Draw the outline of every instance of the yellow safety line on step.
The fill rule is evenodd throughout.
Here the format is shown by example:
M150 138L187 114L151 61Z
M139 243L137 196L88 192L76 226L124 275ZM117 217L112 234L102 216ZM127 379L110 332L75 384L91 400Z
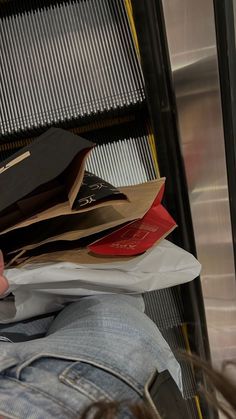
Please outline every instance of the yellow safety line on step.
M128 19L129 19L130 27L132 33L133 39L137 54L140 60L140 53L138 41L136 29L133 16L133 12L131 0L124 0L126 8Z
M155 143L154 135L152 134L148 134L149 143L151 148L152 156L154 164L154 166L157 178L160 178L160 173L158 163L157 157L157 153Z
M156 147L154 135L152 132L151 128L148 124L147 128L148 130L148 135L149 143L151 150L153 160L157 178L160 178L160 174L158 162L157 156L157 152Z
M137 35L136 29L134 21L132 5L132 0L124 0L129 21L132 34L134 43L139 60L140 60L140 53ZM157 153L154 136L149 126L148 127L148 137L151 150L152 156L154 162L154 166L157 178L160 178L160 174L157 157Z
M199 419L203 419L202 412L201 413L201 408L199 398L200 397L196 396L194 398L196 405L197 410L199 418Z
M188 337L187 326L188 325L184 324L182 326L182 330L185 342L187 352L190 354L191 354L191 349L189 343ZM199 419L203 419L200 403L199 398L198 396L194 396L194 399L196 404L196 408L198 413Z

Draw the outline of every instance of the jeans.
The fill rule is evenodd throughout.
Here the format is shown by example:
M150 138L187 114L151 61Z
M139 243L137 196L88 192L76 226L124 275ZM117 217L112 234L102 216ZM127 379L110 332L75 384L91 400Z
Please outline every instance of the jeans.
M44 337L28 341L13 343L0 340L0 416L8 418L31 419L78 418L86 406L100 400L116 401L129 400L133 402L142 400L146 384L155 371L162 371L167 368L179 385L181 381L180 367L155 324L144 314L144 303L142 297L138 296L116 295L97 295L90 297L84 297L80 301L71 304L61 311L49 325L45 322L47 329ZM128 411L123 411L121 418L130 418Z

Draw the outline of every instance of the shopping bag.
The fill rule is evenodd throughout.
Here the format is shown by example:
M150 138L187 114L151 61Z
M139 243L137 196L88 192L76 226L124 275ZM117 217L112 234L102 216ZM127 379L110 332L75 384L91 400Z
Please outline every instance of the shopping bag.
M31 144L25 147L3 162L0 167L0 229L1 231L23 219L27 218L30 224L30 217L43 208L48 207L58 202L67 202L72 209L76 197L83 179L85 163L86 157L95 144L87 140L73 134L67 131L56 128L51 128Z
M176 227L176 223L161 203L164 192L164 184L163 184L152 205L145 215L142 218L132 222L89 245L89 249L96 254L117 256L119 255L123 255L127 256L141 254L150 248L168 235Z
M25 251L31 250L48 243L53 243L57 241L76 241L83 238L121 225L134 220L140 219L147 213L165 182L164 178L137 185L119 188L120 192L126 199L108 201L99 203L94 207L81 208L78 210L72 210L68 207L67 209L50 208L39 214L32 219L23 221L10 229L0 232L0 246L4 251L4 256L11 251L17 250L20 256ZM16 261L15 252L10 259ZM60 210L60 216L56 215ZM60 206L65 204L57 204Z
M128 257L122 256L118 257L104 256L92 254L86 249L74 249L69 251L63 252L48 253L29 259L25 265L20 268L5 269L5 275L9 282L9 291L13 292L18 289L23 289L59 295L71 296L90 295L98 292L107 293L141 293L169 287L191 281L199 275L201 268L200 264L195 257L181 248L166 240L164 240L141 255Z

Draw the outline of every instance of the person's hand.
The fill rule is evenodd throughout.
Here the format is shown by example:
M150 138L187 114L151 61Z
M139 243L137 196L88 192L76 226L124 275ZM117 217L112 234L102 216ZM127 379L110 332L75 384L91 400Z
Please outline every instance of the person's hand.
M4 268L4 260L3 255L1 249L0 251L0 295L3 295L7 290L9 286L8 282L4 275L3 276Z

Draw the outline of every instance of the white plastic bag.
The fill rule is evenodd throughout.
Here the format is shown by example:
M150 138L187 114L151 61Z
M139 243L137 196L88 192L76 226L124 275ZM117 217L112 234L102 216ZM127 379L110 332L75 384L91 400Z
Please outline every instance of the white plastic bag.
M201 264L189 253L164 239L163 241L145 253L126 262L115 262L111 263L82 265L62 262L64 263L28 265L20 269L6 269L5 273L10 285L10 290L15 296L15 315L13 319L7 318L8 322L19 320L19 313L21 319L53 311L58 301L60 306L63 302L74 301L76 297L101 293L140 293L178 285L192 280L200 274ZM0 307L0 322L6 322L2 317Z

